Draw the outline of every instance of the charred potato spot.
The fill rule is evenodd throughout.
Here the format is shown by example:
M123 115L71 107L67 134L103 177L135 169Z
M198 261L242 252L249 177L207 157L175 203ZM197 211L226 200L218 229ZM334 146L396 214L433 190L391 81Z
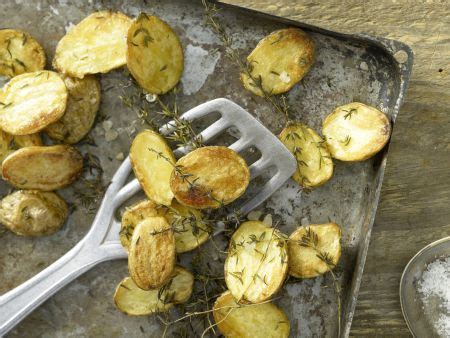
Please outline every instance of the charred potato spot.
M130 151L130 159L136 176L148 198L154 201L158 204L170 206L173 198L173 194L170 188L170 179L175 161L174 155L162 136L157 133L150 130L144 130L136 136L132 143Z
M33 146L20 149L9 155L2 163L2 174L4 179L14 186L21 189L35 189L45 191L55 190L66 186L74 181L82 171L83 163L83 159L80 153L73 147L61 145L55 146Z
M41 45L27 33L21 31L10 29L2 29L0 32L0 75L12 77L29 72L33 72L44 69L46 60L45 53Z
M225 262L225 281L230 292L239 303L259 303L268 299L281 288L287 274L288 266L288 257L286 240L278 230L268 227L264 223L257 221L249 221L242 224L233 235L230 241L227 259Z
M148 290L142 290L135 284L132 278L128 277L121 281L117 287L114 296L114 301L118 309L126 314L136 316L168 311L175 304L185 303L191 297L194 281L194 276L188 271L181 267L176 266L170 278L167 283L158 289Z
M3 89L0 93L0 128L6 132L15 135L23 135L36 133L57 120L62 116L66 108L67 97L68 95L66 87L63 81L57 73L49 71L38 71L40 72L27 73L14 77Z
M133 232L129 250L128 266L131 277L139 288L146 290L158 288L165 284L169 278L174 268L175 262L175 241L172 229L164 217L154 216L156 217L148 217L137 225Z
M290 327L289 319L282 309L271 303L242 305L237 303L230 292L226 290L216 301L213 308L213 316L218 328L225 337L256 338L285 338L289 337Z
M217 208L223 205L227 205L242 195L245 191L249 183L250 176L249 169L245 161L239 154L228 148L221 146L206 146L197 149L189 153L177 161L176 168L172 173L170 182L170 186L176 198L180 203L197 209L212 208Z
M290 235L288 243L289 261L289 274L298 278L310 278L318 276L327 272L337 264L340 258L341 252L341 246L340 242L341 236L341 229L336 223L328 223L327 224L311 225L304 227L300 227ZM308 230L312 231L313 235L316 239L315 249L301 244L307 234ZM330 266L317 256L320 253L330 259Z
M288 91L306 75L313 63L314 59L314 42L306 33L297 28L289 28L275 31L270 34L261 40L256 47L247 58L248 69L251 76L245 72L241 72L241 80L246 89L259 96L264 96L260 89L261 86L268 95L272 95L284 93Z
M126 39L127 33L132 21L129 17L120 12L104 11L99 11L88 16L79 23L60 40L56 48L55 57L53 63L54 67L60 72L73 77L83 78L86 74L105 73L126 64L126 52L127 48Z
M313 188L321 185L328 181L333 176L333 163L325 141L312 129L300 123L292 123L284 128L279 137L283 143L295 157L297 162L297 169L292 178L300 185L307 188Z
M143 89L150 93L157 94L164 94L174 87L180 79L183 71L184 63L182 47L178 37L169 25L157 17L141 13L131 26L128 32L127 42L128 46L127 53L127 67L132 75Z
M344 161L360 161L365 160L373 156L381 150L389 140L391 129L390 121L384 113L373 107L358 102L354 102L337 108L323 120L322 132L325 138L332 157Z
M57 121L46 127L45 132L54 140L68 144L74 144L80 141L89 131L93 125L100 106L100 101L101 91L100 84L96 77L92 76L87 76L81 79L66 77L63 79L68 90L68 95L67 107L63 116Z
M19 235L26 236L39 236L52 234L58 230L63 224L68 214L68 208L63 199L53 192L30 191L17 191L3 198L0 204L0 222L11 231Z

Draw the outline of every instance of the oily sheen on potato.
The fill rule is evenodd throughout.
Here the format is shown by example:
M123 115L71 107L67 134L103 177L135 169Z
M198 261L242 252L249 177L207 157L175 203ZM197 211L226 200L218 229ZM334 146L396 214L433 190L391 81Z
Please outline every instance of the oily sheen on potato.
M0 92L0 128L7 133L14 135L23 135L36 133L57 120L64 114L68 95L67 89L62 79L57 73L50 71L37 71L39 72L27 73L17 76L10 80Z
M241 72L241 80L245 88L257 95L263 96L263 93L257 84L259 81L266 94L271 95L279 94L287 92L298 82L303 78L312 66L314 58L314 42L306 33L297 28L289 28L275 31L270 34L261 40L247 58L247 62L249 73L245 72Z
M381 150L389 140L391 129L390 121L384 113L373 107L358 102L354 102L349 104L338 107L324 119L322 127L322 132L325 138L332 157L344 161L360 161L365 160L373 156Z
M230 292L226 291L221 296L217 298L213 308L213 316L216 324L220 331L225 337L254 338L285 338L289 337L290 327L289 319L282 309L271 303L242 305L237 303Z
M29 72L33 72L44 69L46 60L45 53L41 45L27 33L18 30L10 29L0 29L0 75L12 77Z
M173 170L170 181L170 187L177 201L184 205L197 209L212 208L216 208L231 203L244 193L249 183L250 173L247 165L244 159L238 154L229 148L222 146L206 146L194 150L181 158L176 163L177 170Z
M128 32L127 43L128 47L127 52L127 67L140 86L147 92L155 94L164 94L174 87L179 81L183 71L184 63L182 46L177 35L167 23L155 16L150 16L142 12L134 21Z
M288 266L288 257L286 240L278 230L267 226L263 223L259 221L250 221L242 223L233 235L230 241L228 255L226 259L224 268L225 272L225 281L228 288L235 299L240 303L259 303L268 299L281 288L287 274Z
M127 48L126 39L127 33L132 21L129 17L120 12L106 11L100 11L91 14L80 22L74 27L58 42L53 63L54 68L59 72L73 77L82 78L87 74L105 73L111 70L122 66L126 64L126 52Z
M114 301L118 309L126 314L134 316L147 315L159 312L166 312L176 304L185 303L190 297L193 289L194 277L190 272L180 266L176 266L170 278L165 285L158 289L144 290L138 287L134 282L132 278L128 277L121 281L117 287L114 296Z
M22 189L33 189L45 191L50 191L62 188L70 184L78 177L82 170L83 164L83 159L78 150L70 146L62 145L54 146L34 146L22 148L9 155L2 163L2 175L5 180L17 188Z

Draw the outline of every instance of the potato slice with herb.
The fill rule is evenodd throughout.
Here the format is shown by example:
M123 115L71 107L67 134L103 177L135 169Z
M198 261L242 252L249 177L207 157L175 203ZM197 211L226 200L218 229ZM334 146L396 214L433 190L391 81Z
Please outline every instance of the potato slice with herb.
M89 132L93 125L100 106L101 87L98 79L94 76L87 76L82 79L78 79L69 77L64 77L64 81L69 93L67 107L63 116L57 121L46 127L45 132L53 139L60 142L68 144L74 144L78 142Z
M147 315L155 313L168 311L175 304L185 303L190 298L193 289L194 277L190 272L180 266L176 266L173 271L172 275L167 283L158 289L148 290L142 290L135 284L132 278L128 277L121 281L117 287L114 296L114 301L118 309L126 314L134 316Z
M21 135L20 137L19 135L13 136L0 130L0 163L10 154L16 150L23 147L37 145L42 145L42 140L39 134Z
M341 246L340 242L341 236L341 229L337 224L333 223L304 226L300 227L291 234L288 241L289 263L289 274L298 278L310 278L318 276L327 272L335 267L339 260L341 255Z
M283 235L276 229L267 226L263 223L259 221L249 221L240 225L230 240L228 255L225 262L225 281L230 292L239 303L259 303L268 299L281 288L287 274L288 266L288 257L286 241Z
M19 190L3 198L0 203L0 222L11 231L19 235L26 236L39 236L52 234L58 230L63 224L68 215L68 208L63 199L53 192L44 192L28 190L24 191Z
M57 120L64 114L68 95L66 87L63 81L57 73L50 71L40 71L32 73L26 73L15 77L8 82L0 93L0 128L6 132L15 135L23 135L36 133Z
M297 169L292 178L300 185L307 188L311 188L319 186L328 181L333 176L333 163L325 141L313 130L307 126L299 122L288 124L282 131L279 137L283 143L291 152L295 156L297 163Z
M92 14L85 18L68 32L57 44L53 66L60 72L73 77L82 78L87 74L106 73L111 70L122 66L126 64L126 52L127 48L126 39L127 33L132 21L129 17L120 12L104 11L100 11Z
M172 229L164 217L155 216L146 218L136 226L133 233L129 249L128 264L130 275L136 285L142 289L147 290L162 287L167 281L171 275L175 265L175 241Z
M289 337L290 327L289 319L283 310L271 303L255 304L237 304L230 291L226 291L221 296L217 298L213 308L213 316L218 328L225 337L242 338L285 338Z
M381 150L389 140L391 129L390 121L384 113L373 107L358 102L354 102L349 104L338 107L329 115L323 120L322 132L325 138L332 156L337 159L344 161L360 161L365 160L373 156Z
M248 72L241 72L241 80L246 89L259 96L264 96L261 87L267 95L274 95L284 93L288 91L305 76L313 63L314 57L314 42L306 33L297 28L289 28L275 31L270 34L261 40L256 47L247 58Z
M27 33L18 30L8 29L0 29L0 75L12 77L29 72L33 72L44 69L46 60L45 53L41 45Z
M22 148L9 155L2 163L2 174L4 179L15 187L22 189L35 189L45 191L50 191L58 189L68 185L74 181L82 171L83 163L83 159L80 153L73 147L62 145L54 146L34 146Z
M172 174L170 182L170 186L177 200L182 204L196 209L215 208L231 203L242 195L245 191L249 183L250 177L249 169L245 161L238 153L224 146L206 146L194 150L178 160Z
M170 148L162 136L155 132L150 130L144 130L136 136L132 143L130 151L130 159L136 176L148 198L154 201L158 204L170 206L174 195L170 188L170 179L173 168L175 162L175 158Z
M179 81L183 71L184 63L182 47L179 39L177 35L167 23L155 16L149 16L142 12L135 20L131 26L128 32L127 42L128 46L127 53L127 67L140 86L147 92L155 94L164 94L173 88Z

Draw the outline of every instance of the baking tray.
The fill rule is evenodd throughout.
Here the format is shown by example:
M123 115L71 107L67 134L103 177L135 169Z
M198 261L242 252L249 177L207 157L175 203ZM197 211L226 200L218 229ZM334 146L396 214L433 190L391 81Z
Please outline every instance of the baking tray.
M316 43L316 60L311 72L287 94L288 102L300 119L319 132L322 119L337 106L353 101L360 101L377 107L386 113L394 124L407 87L413 60L412 52L408 46L396 41L364 35L345 35L294 21L220 3L222 20L233 36L233 45L244 55L248 54L262 37L276 29L291 26L299 27L307 31ZM166 1L105 1L73 2L65 0L53 1L19 1L5 0L0 3L0 26L27 30L44 45L49 61L53 56L56 44L70 27L95 10L106 9L120 10L135 17L141 10L158 15L169 23L180 36L185 52L185 70L177 100L184 111L212 98L226 97L241 105L277 134L283 126L283 118L273 112L263 100L244 90L239 81L238 68L224 56L218 39L204 23L202 6L199 2L178 0ZM288 234L299 225L326 222L330 219L343 226L343 254L337 270L343 291L342 336L348 336L360 285L385 168L388 149L387 145L384 150L372 159L352 164L335 161L335 175L326 185L311 192L302 191L293 181L289 181L259 209L280 221L280 229ZM161 333L154 317L128 317L116 310L112 298L115 286L128 273L125 261L103 263L70 284L46 302L9 333L8 337L122 337L158 337ZM6 292L33 276L61 256L86 234L95 215L78 206L73 212L63 229L54 235L37 239L22 238L5 231L0 237L0 293ZM329 275L287 284L276 303L286 310L290 319L292 337L333 337L337 335L336 301ZM103 94L101 111L113 124L119 135L115 141L107 142L100 122L90 134L97 146L84 144L79 147L83 152L89 151L100 157L106 182L119 165L117 153L127 154L132 136L140 129L144 128L133 110L126 107L118 97L130 90L128 76L120 69L101 76ZM71 188L60 192L69 203L78 204ZM2 183L3 194L10 188Z

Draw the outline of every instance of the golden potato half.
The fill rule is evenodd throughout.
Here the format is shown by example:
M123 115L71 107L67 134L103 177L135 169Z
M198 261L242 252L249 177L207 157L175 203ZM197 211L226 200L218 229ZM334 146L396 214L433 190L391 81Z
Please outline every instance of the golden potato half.
M146 290L158 288L165 284L171 275L175 265L175 241L172 229L164 217L155 216L146 218L136 226L133 233L129 249L128 264L130 275L136 285L142 289Z
M333 163L325 141L312 129L301 123L298 122L290 124L284 128L280 134L279 138L295 157L297 161L297 169L292 178L300 185L307 188L311 188L319 186L328 181L333 176Z
M130 158L134 172L148 198L154 201L158 204L170 206L174 195L170 188L170 180L173 168L175 162L175 158L170 148L162 136L155 132L150 130L144 130L136 136L132 143L130 151Z
M80 141L90 130L93 125L100 106L101 89L99 80L94 76L87 76L82 79L68 77L64 77L64 81L69 93L66 109L64 115L57 121L51 124L45 128L45 132L53 139L60 142L68 144L74 144Z
M126 314L134 316L147 315L159 312L164 312L170 309L175 304L185 303L191 297L194 281L194 276L188 271L181 267L176 266L168 282L163 286L158 289L148 290L142 290L135 284L132 278L128 277L121 281L117 287L114 296L114 301L118 309Z
M390 122L388 118L384 113L373 107L358 102L354 102L337 108L323 120L322 132L325 138L332 157L344 161L360 161L368 159L377 153L385 146L389 139L391 130Z
M0 93L0 128L6 132L15 135L23 135L35 133L41 130L51 123L56 121L63 115L66 108L68 93L64 82L57 73L50 71L37 71L39 72L27 73L15 77L8 82Z
M68 32L57 44L53 66L60 72L73 77L82 78L87 74L104 73L126 64L126 51L127 47L126 40L127 33L132 21L129 17L120 12L104 11L100 11L92 14L85 18Z
M52 234L58 230L63 224L68 214L68 208L63 199L53 192L44 192L28 190L24 191L19 190L3 198L0 203L0 222L13 232L19 235L26 236L39 236Z
M68 185L74 181L82 171L83 165L83 159L80 153L73 147L62 145L54 146L34 146L22 148L9 155L2 163L2 174L4 179L14 186L21 189L35 189L45 191L50 191L58 189Z
M42 145L42 140L39 134L22 135L20 136L18 135L14 136L4 132L0 130L0 163L10 154L16 150L23 147L36 145L38 146Z
M184 66L183 50L179 38L168 24L155 16L149 16L142 12L134 21L128 32L127 43L128 47L127 52L127 67L140 86L147 92L155 94L164 94L173 88L177 84L181 77Z
M288 256L286 240L278 230L269 227L259 221L250 221L242 223L233 235L230 241L228 255L226 259L224 268L225 272L225 281L230 292L239 303L259 303L268 299L281 288L287 274L288 266Z
M285 338L289 337L290 327L289 319L283 310L271 303L239 305L228 290L216 299L213 309L213 316L218 328L225 337L242 338Z
M325 224L312 225L300 227L291 234L288 241L289 263L289 274L298 278L310 278L318 276L327 272L337 264L341 255L341 246L340 242L341 236L341 229L336 223L327 223ZM323 260L330 260L327 263ZM317 256L320 255L322 259Z
M229 148L222 146L206 146L194 150L178 160L176 163L177 170L173 170L170 182L170 186L177 200L181 203L196 209L215 208L231 203L242 195L245 191L249 183L250 177L249 169L244 159L238 154Z
M270 34L261 40L256 47L247 58L247 62L251 77L245 72L241 72L241 80L246 89L259 96L263 96L263 94L255 81L261 81L262 87L267 94L272 95L284 93L288 91L307 74L314 60L314 42L306 33L297 28L289 28L275 31Z
M10 29L0 29L0 75L12 77L29 72L33 72L44 69L46 60L45 53L41 45L27 33L21 31Z

